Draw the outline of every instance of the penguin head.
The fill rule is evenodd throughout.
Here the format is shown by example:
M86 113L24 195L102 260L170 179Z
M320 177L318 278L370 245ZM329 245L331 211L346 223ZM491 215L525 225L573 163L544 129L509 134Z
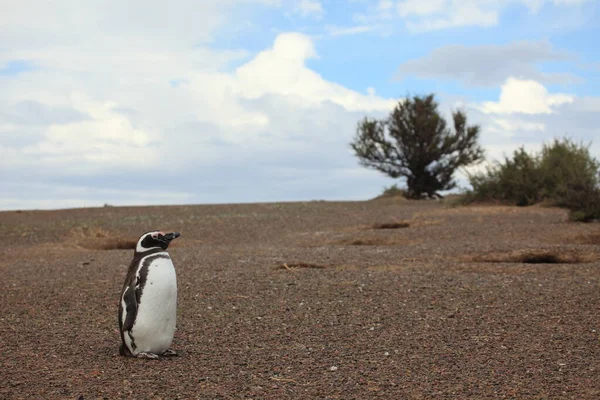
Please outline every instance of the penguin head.
M135 253L141 253L153 249L161 248L161 249L165 250L169 247L170 242L180 236L180 233L178 232L165 233L161 231L150 231L152 232L147 232L140 236L136 246Z

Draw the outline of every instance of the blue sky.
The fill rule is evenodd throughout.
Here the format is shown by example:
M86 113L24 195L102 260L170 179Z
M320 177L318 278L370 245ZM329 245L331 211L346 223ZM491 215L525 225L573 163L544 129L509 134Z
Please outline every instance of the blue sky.
M597 122L600 116L600 0L226 0L218 2L133 0L125 3L114 0L61 0L47 4L29 0L10 0L0 4L0 209L47 209L83 206L244 202L310 200L356 200L372 198L394 180L360 166L348 147L358 120L365 116L385 117L403 95L435 93L445 116L458 106L466 110L470 122L481 125L481 140L491 161L523 145L534 151L551 138L566 135L591 144L592 155L600 156ZM467 185L463 173L457 174L460 185Z

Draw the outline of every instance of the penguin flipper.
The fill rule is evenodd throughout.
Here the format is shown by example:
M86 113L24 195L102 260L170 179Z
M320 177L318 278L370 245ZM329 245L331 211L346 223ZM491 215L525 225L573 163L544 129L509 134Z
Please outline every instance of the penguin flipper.
M130 331L133 327L137 315L138 303L136 298L135 289L132 287L128 287L123 295L123 301L125 304L125 317L123 321L122 330L125 331Z
M119 353L124 356L133 356L132 351L136 348L131 333L137 315L138 305L134 287L128 286L123 293L119 309L119 322L122 342L119 348Z

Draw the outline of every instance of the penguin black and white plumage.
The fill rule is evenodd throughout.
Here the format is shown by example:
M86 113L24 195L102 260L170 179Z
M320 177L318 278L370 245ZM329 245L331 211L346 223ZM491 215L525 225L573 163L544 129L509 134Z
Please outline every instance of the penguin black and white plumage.
M177 294L177 284L175 268L167 251L170 242L180 236L179 232L165 233L158 231L143 233L137 242L133 258L128 270L122 290L119 305L119 325L122 342L119 349L121 355L126 356L157 359L161 355L168 356L177 355L174 351L170 349L176 326Z

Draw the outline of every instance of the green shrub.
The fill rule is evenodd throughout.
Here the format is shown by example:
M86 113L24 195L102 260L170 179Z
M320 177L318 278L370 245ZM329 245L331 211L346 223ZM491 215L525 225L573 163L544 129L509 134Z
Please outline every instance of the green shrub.
M473 201L486 201L495 200L503 202L513 203L520 206L535 204L541 200L543 184L543 180L538 158L530 155L521 147L513 153L513 158L506 157L503 163L497 162L495 165L487 167L486 172L478 173L469 175L469 180L473 190L468 197Z
M406 197L406 190L400 188L395 184L392 185L388 187L384 187L384 189L382 193L379 197L390 197L401 196Z
M590 156L588 147L576 144L569 139L557 140L556 138L551 145L544 144L539 161L539 167L543 178L543 190L542 197L556 200L561 206L566 199L574 194L570 192L589 191L596 187L599 183L598 176L600 165L597 160Z
M511 157L505 157L504 161L487 167L486 171L468 175L469 181L473 189L466 194L465 202L484 201L496 201L524 206L530 205L545 201L571 210L571 219L585 221L600 219L600 163L589 154L589 146L575 143L567 138L559 140L555 139L551 144L545 144L539 154L529 154L522 147L515 151Z
M565 192L559 199L559 205L560 205L570 210L570 219L574 221L589 222L595 220L600 220L600 188L587 184L575 183L568 186Z

